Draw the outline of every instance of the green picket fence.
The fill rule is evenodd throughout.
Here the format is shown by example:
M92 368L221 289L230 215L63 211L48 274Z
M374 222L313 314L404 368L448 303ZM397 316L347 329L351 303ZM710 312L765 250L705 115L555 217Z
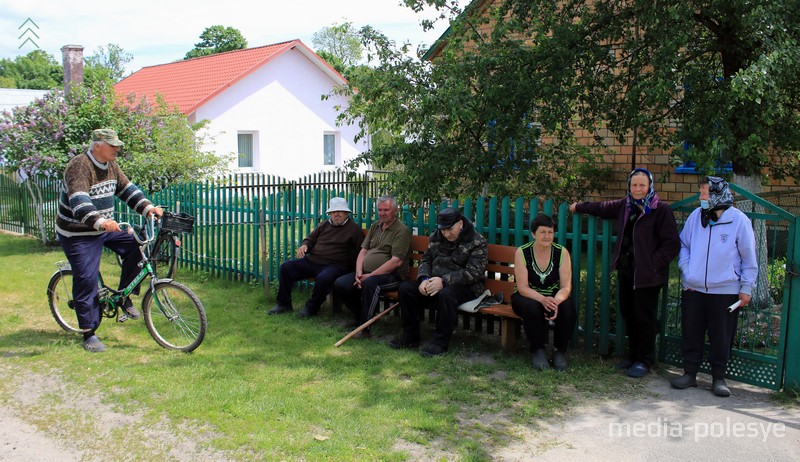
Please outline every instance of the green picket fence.
M55 237L55 219L57 212L57 203L60 190L60 183L46 178L38 178L24 182L16 175L0 170L0 229L12 232L31 235L51 243Z
M326 216L325 211L330 197L345 197L353 210L352 219L366 228L377 219L375 199L392 188L390 184L368 176L337 173L313 175L293 182L258 174L234 175L216 180L179 185L151 194L153 201L175 211L185 212L195 217L194 233L183 235L179 266L234 281L270 284L277 281L280 263L294 257L299 242ZM423 207L403 207L402 220L418 235L429 235L434 228L437 212L447 206L458 206L490 243L519 246L530 240L528 226L531 216L541 212L554 216L557 222L556 239L571 252L573 260L573 296L579 309L579 324L574 340L584 351L620 355L623 351L624 325L617 317L616 274L609 271L614 242L613 222L583 215L570 215L566 205L533 198L488 197L431 203ZM759 205L748 211L760 240L759 256L765 276L760 288L770 294L758 296L769 303L756 304L743 314L732 363L732 378L770 388L780 388L785 380L800 388L800 371L785 360L800 353L800 316L790 317L790 306L800 306L797 274L800 257L796 216L732 185L740 196ZM5 176L0 176L0 228L38 236L39 232L26 187ZM660 361L679 365L680 310L679 305L680 275L674 262L669 283L662 293L660 351ZM58 187L44 181L37 183L47 201L41 212L48 222L47 232L52 233ZM696 197L673 205L680 226L696 203ZM492 333L500 330L491 318L477 323ZM122 209L120 219L132 219Z

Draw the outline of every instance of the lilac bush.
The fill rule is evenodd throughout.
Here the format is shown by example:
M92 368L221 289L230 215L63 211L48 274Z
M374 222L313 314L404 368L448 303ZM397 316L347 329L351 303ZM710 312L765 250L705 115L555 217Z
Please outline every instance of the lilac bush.
M0 154L3 165L13 170L20 170L28 177L45 176L60 178L66 164L73 156L88 150L92 130L103 127L114 128L125 143L119 162L130 178L145 189L159 189L176 182L201 179L222 169L227 161L201 149L201 140L196 133L204 124L189 126L184 115L161 100L153 102L143 99L136 100L131 96L122 98L117 95L109 82L101 82L92 86L74 86L67 97L61 90L54 90L26 106L3 112L0 116Z

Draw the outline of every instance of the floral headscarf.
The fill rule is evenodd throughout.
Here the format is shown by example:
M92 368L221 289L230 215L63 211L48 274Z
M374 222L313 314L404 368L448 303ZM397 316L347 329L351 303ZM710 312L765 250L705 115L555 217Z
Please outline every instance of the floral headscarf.
M720 177L709 176L705 178L708 181L709 189L708 209L703 209L701 213L701 224L704 229L710 224L714 224L717 219L717 214L712 212L719 210L724 210L733 206L733 196L731 191L727 182Z
M656 194L654 187L653 175L647 170L643 168L636 168L629 174L627 182L628 203L631 208L639 205L643 206L645 215L649 215L651 212L650 203ZM630 189L632 177L639 173L643 173L649 178L649 189L644 198L637 200L632 197L630 193Z
M709 210L723 210L733 206L734 200L728 184L724 179L712 176L708 176L707 179L709 186Z

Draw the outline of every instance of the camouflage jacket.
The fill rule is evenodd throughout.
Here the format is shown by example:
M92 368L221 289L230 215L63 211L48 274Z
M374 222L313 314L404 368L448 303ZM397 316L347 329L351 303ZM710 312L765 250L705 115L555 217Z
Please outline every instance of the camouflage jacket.
M488 259L488 249L486 239L475 231L471 223L465 219L465 226L456 242L451 242L445 239L437 229L430 237L429 244L422 258L418 273L418 280L434 277L442 277L446 286L453 285L461 285L469 287L476 297L484 291L483 283Z

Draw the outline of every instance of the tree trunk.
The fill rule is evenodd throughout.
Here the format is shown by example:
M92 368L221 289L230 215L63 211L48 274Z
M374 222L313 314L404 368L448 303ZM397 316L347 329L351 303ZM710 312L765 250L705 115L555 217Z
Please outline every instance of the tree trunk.
M768 277L768 255L766 222L763 220L753 220L753 228L755 236L758 261L758 274L757 283L752 296L752 301L758 309L770 309L773 303L771 299ZM761 180L760 175L746 176L734 174L733 182L744 189L755 194L762 193ZM752 201L748 200L736 201L736 206L745 212L752 212L761 214L765 213L764 207L756 204Z
M30 175L25 181L26 186L32 200L36 214L37 224L40 232L41 240L44 245L49 245L49 241L46 230L43 214L43 203L40 190L38 186Z

